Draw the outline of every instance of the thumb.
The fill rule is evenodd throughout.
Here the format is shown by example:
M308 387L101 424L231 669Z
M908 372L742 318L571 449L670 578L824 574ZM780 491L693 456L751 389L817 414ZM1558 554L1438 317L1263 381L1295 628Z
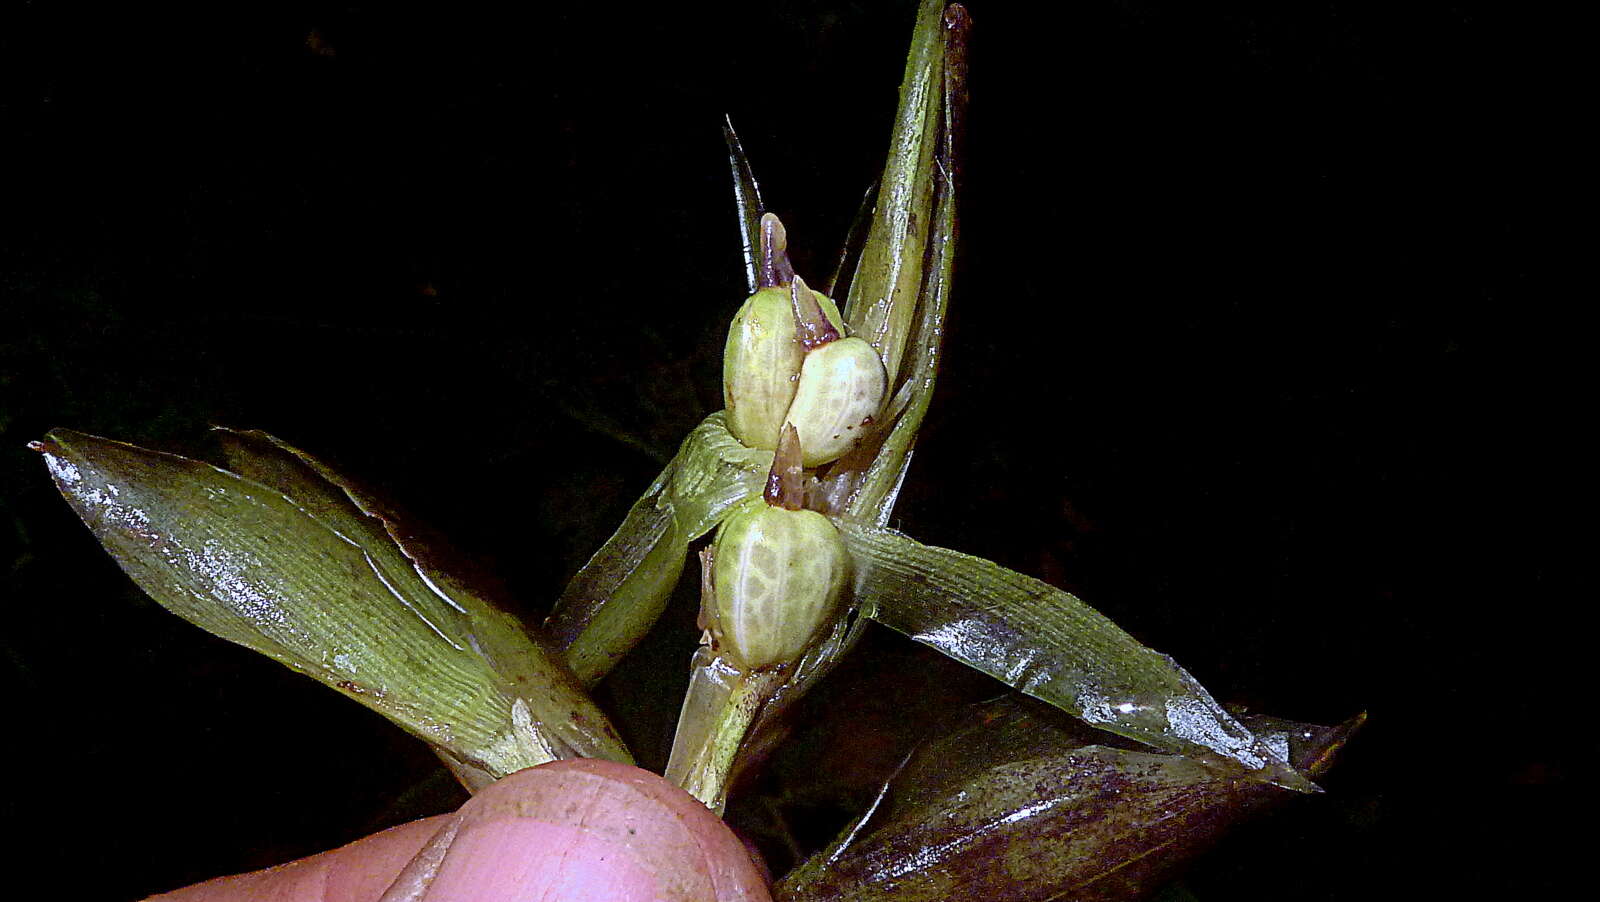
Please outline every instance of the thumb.
M409 823L335 850L263 871L220 879L155 897L148 902L379 902L505 902L552 899L575 902L768 902L772 899L747 849L725 824L694 798L650 771L598 759L557 761L510 775L480 792L457 812Z
M145 902L319 902L376 902L410 860L453 815L447 814L407 823L326 852L264 870L219 878L153 897Z
M394 882L382 902L434 902L472 899L487 902L554 899L579 902L770 902L770 896L747 849L722 821L697 800L653 773L600 759L572 759L525 770L502 779L472 799L433 836Z

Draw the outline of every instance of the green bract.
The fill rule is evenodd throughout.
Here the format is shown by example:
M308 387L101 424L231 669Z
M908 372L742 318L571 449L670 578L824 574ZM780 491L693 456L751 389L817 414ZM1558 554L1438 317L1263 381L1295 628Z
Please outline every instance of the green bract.
M773 461L773 451L747 448L729 432L724 411L712 414L689 434L676 455L629 512L622 524L570 581L545 625L571 668L586 685L598 682L639 640L661 614L683 570L689 544L710 532L741 502L759 492Z
M128 575L165 608L216 635L254 649L363 703L434 746L463 783L474 790L503 775L558 758L588 755L631 761L620 740L565 666L517 622L431 563L427 551L398 541L369 498L351 489L320 463L263 433L221 432L236 471L58 428L37 444L63 496Z

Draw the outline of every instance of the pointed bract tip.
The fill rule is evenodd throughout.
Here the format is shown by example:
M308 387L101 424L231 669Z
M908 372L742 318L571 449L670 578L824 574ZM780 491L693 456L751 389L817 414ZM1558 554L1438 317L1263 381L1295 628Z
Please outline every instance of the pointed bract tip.
M1367 711L1361 711L1352 717L1335 726L1320 730L1318 736L1311 742L1315 752L1300 763L1302 771L1309 776L1316 777L1328 771L1349 741L1363 726L1367 719Z
M804 479L803 456L798 431L792 423L786 423L782 429L763 497L769 505L782 507L789 510L800 510L804 505Z
M791 305L796 324L796 337L808 351L841 338L838 330L829 321L815 295L796 273L790 286Z
M1313 782L1291 764L1280 762L1267 766L1265 777L1266 781L1281 788L1296 792L1311 794L1321 793L1325 791L1322 787Z

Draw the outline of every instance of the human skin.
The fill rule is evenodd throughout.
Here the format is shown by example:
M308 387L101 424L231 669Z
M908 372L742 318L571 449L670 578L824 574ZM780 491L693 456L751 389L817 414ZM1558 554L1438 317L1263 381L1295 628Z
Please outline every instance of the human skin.
M151 898L153 902L375 902L558 900L565 902L771 902L765 882L745 846L715 815L688 794L649 771L598 759L573 759L531 768L506 777L479 793L454 814L440 815L395 827L338 849L262 871L214 880Z

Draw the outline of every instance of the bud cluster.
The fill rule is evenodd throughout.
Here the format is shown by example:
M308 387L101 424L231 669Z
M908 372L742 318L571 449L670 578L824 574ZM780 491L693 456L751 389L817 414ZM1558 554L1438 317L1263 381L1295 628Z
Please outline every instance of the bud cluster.
M817 467L840 458L859 441L880 411L888 384L885 369L875 349L860 337L845 337L845 326L834 302L791 273L786 266L769 268L788 277L787 284L762 287L741 306L730 329L724 355L724 398L731 433L750 448L775 449L785 425L793 425L798 432L804 467ZM781 241L781 227L769 213L763 222L764 252L773 255L773 243Z

